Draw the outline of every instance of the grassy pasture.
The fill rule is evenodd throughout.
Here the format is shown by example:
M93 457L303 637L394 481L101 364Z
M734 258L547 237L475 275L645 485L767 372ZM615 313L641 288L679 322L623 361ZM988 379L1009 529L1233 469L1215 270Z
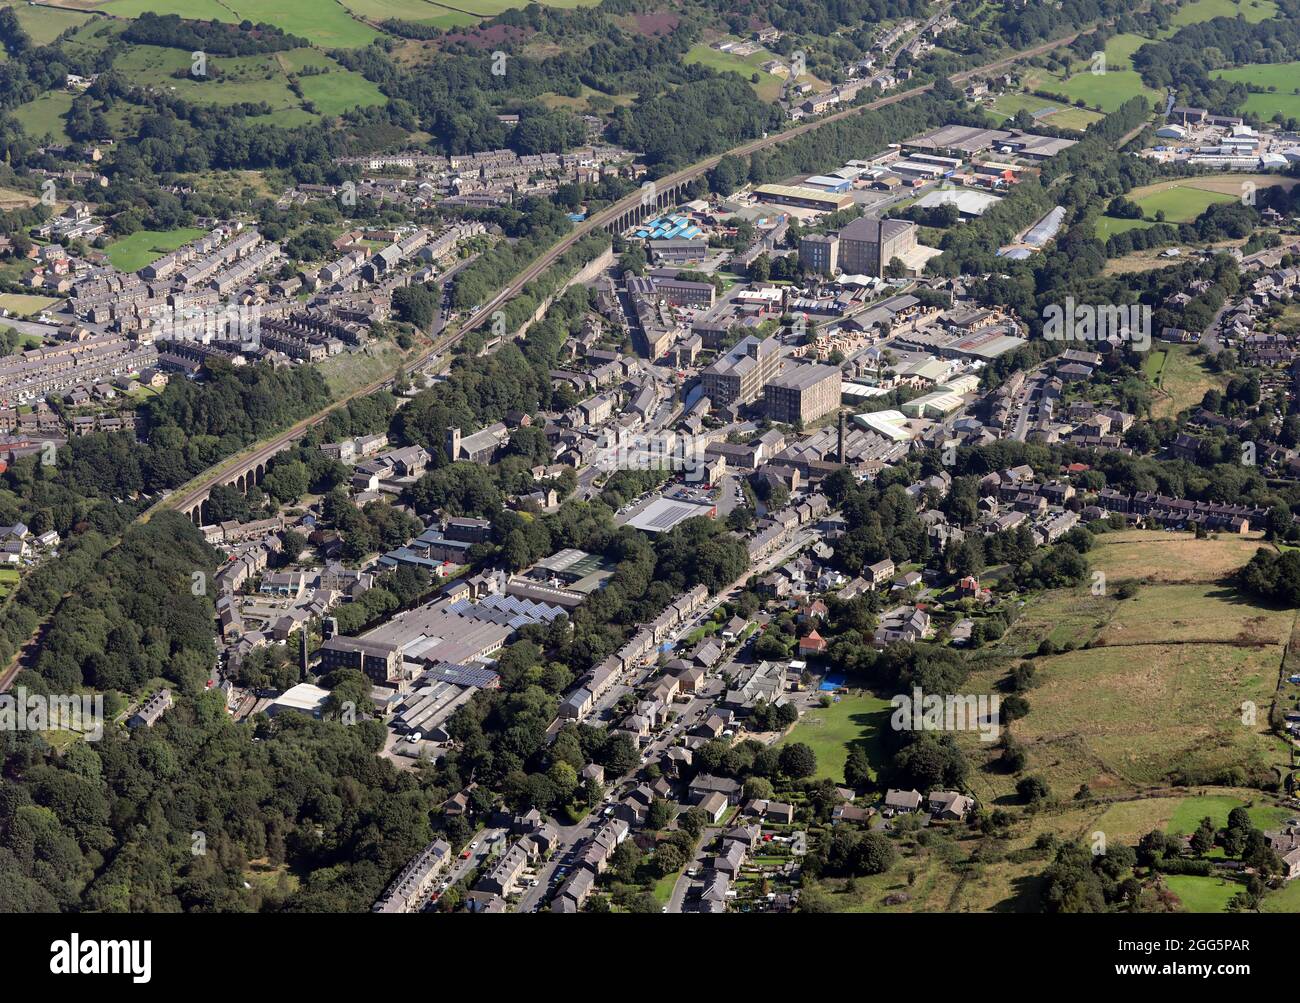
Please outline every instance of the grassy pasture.
M41 139L48 135L61 142L71 142L70 138L66 131L65 117L71 108L74 96L67 91L52 91L42 94L34 100L18 106L12 112L27 134L34 139Z
M189 18L237 23L245 19L271 24L324 48L353 48L367 45L383 34L355 16L337 0L179 0L168 6L167 11ZM153 0L111 0L101 8L109 13L123 17L134 17L145 11L157 9Z
M64 31L82 25L93 16L85 12L59 9L51 7L34 6L9 0L3 5L14 8L19 23L37 45L45 45L51 43Z
M1212 583L1243 566L1263 543L1258 537L1223 534L1214 539L1197 540L1191 533L1169 533L1157 530L1127 530L1099 535L1089 555L1090 568L1104 572L1111 584L1130 579L1138 579L1161 583L1199 582Z
M1255 114L1266 120L1279 113L1285 118L1300 116L1300 60L1281 63L1253 63L1227 69L1217 70L1210 74L1215 78L1252 85L1268 89L1269 93L1250 93L1238 110Z
M1000 94L988 108L995 114L1008 119L1023 110L1037 116L1039 120L1056 127L1081 131L1101 117L1098 113L1077 108L1022 92Z
M58 298L24 294L7 294L0 294L0 308L22 317L34 316L43 310L59 302Z
M1119 582L1133 578L1147 583L1127 601L1092 594L1088 586L1045 593L1031 601L1000 643L985 650L973 666L969 692L993 692L1012 659L1034 652L1041 636L1076 649L1036 659L1037 684L1026 694L1031 711L1011 727L1029 757L1026 771L1044 776L1055 792L1068 796L1085 782L1096 792L1117 793L1166 784L1181 770L1192 776L1219 776L1234 768L1263 771L1285 762L1284 749L1268 729L1264 711L1250 724L1243 723L1241 709L1245 700L1267 709L1277 685L1282 654L1295 620L1294 611L1263 609L1220 581L1250 558L1260 541L1235 536L1198 540L1188 534L1129 531L1100 535L1088 558L1093 569L1105 573L1111 596ZM972 788L988 802L1011 796L1017 778L990 766L995 754L974 736L958 736L969 756L991 767L972 772Z
M1249 23L1257 23L1275 16L1278 11L1277 6L1270 0L1195 0L1184 5L1171 17L1171 23L1175 30L1186 25L1199 23L1219 17L1235 18L1240 16Z
M1227 382L1226 377L1212 372L1206 368L1203 358L1193 354L1188 346L1172 345L1151 353L1153 359L1158 355L1164 357L1159 372L1151 377L1153 384L1161 393L1152 404L1153 417L1170 417L1199 404L1207 390L1212 388L1223 389Z

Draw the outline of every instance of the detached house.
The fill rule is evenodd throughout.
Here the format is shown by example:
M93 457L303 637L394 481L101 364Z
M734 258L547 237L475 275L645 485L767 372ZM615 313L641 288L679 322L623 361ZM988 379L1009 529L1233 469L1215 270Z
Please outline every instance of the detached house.
M798 644L799 654L804 657L817 656L824 654L828 646L827 642L814 628L804 637L800 639Z

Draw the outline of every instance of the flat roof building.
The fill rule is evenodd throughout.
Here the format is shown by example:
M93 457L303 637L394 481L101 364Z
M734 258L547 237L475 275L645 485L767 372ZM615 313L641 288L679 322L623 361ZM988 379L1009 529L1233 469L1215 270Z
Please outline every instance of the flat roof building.
M807 270L827 275L833 274L838 266L839 237L835 235L815 234L801 236L799 250L799 262Z
M766 184L754 189L755 198L761 201L827 212L833 212L851 208L854 204L854 198L850 194L829 192L807 187Z
M840 404L842 377L838 367L819 364L791 365L776 376L764 387L765 407L772 420L794 425L811 423L837 409Z
M701 381L704 391L715 407L725 407L733 403L744 404L755 400L762 391L763 386L775 375L780 364L778 345L771 339L763 340L750 336L743 339L701 373Z
M848 224L839 233L840 246L839 251L840 268L846 273L882 277L886 268L894 258L905 258L916 246L916 224L901 220L860 218Z

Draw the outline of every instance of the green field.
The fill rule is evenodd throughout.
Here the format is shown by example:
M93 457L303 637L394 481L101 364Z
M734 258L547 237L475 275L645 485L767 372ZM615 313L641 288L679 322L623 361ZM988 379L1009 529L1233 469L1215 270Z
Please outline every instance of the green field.
M831 778L838 783L844 783L844 767L852 744L863 744L874 770L880 766L882 757L880 742L881 733L887 727L892 708L889 701L867 693L842 695L839 701L826 708L814 707L805 712L786 737L785 744L800 742L810 745L817 757L817 778Z
M1136 51L1150 40L1140 35L1129 33L1122 33L1108 39L1104 49L1108 70L1132 69L1131 58Z
M1292 879L1282 888L1265 896L1260 910L1266 913L1300 913L1300 880Z
M1148 40L1133 34L1120 34L1108 40L1105 47L1105 73L1092 73L1092 59L1084 59L1074 63L1067 77L1045 71L1037 71L1026 79L1026 90L1039 90L1058 95L1072 104L1081 100L1090 108L1098 108L1105 112L1112 112L1134 96L1141 95L1154 104L1159 101L1160 95L1145 85L1136 71L1131 68L1131 55Z
M1144 211L1144 220L1122 220L1104 216L1098 218L1097 233L1103 239L1113 233L1153 223L1156 212L1164 211L1166 223L1191 222L1212 205L1240 199L1248 184L1260 188L1279 185L1289 188L1297 184L1294 179L1276 174L1236 174L1226 173L1163 181L1133 189L1127 197Z
M1240 197L1244 180L1253 180L1256 184L1269 183L1277 179L1244 175L1219 175L1207 178L1196 177L1162 182L1134 189L1127 197L1142 209L1144 214L1142 219L1121 219L1104 215L1097 218L1096 231L1098 238L1104 240L1113 234L1154 225L1158 211L1164 213L1163 221L1172 224L1192 222L1212 205L1232 201Z
M747 56L742 56L720 51L703 43L697 43L688 50L684 59L685 63L702 65L720 72L736 72L748 80L757 72L760 79L753 87L760 98L774 101L779 95L785 78L767 73L759 68L764 63L778 57L766 50L761 49Z
M1153 417L1169 417L1199 404L1208 389L1226 387L1226 378L1210 372L1205 366L1203 358L1192 354L1190 346L1172 346L1149 353L1147 376L1161 393L1152 406ZM1159 370L1153 371L1150 367L1155 365L1159 355Z
M133 46L115 61L114 68L139 83L171 91L191 102L224 105L247 102L268 104L273 111L264 120L283 126L295 126L316 120L290 88L289 76L309 67L326 72L297 76L305 99L313 104L317 115L334 116L358 107L385 103L385 98L375 85L356 72L347 70L323 53L310 49L297 49L281 53L239 57L210 57L208 61L209 79L174 78L176 71L189 72L191 55L179 50L150 46Z
M1277 15L1277 6L1270 0L1193 0L1180 8L1171 19L1171 23L1175 28L1206 21L1218 17L1234 18L1240 15L1249 23L1256 23Z
M1105 73L1095 74L1085 69L1072 75L1068 80L1053 79L1044 85L1045 90L1055 93L1061 93L1073 101L1082 99L1088 107L1097 107L1106 112L1113 112L1134 96L1141 95L1154 102L1159 96L1144 84L1135 70L1109 69Z
M208 20L215 19L235 23L245 20L274 24L288 33L302 37L324 48L350 48L364 46L383 35L354 16L337 0L216 0L180 0L169 5L167 11L189 18ZM151 0L111 0L101 9L121 17L134 17L145 11L156 10L157 4Z
M511 9L524 9L530 0L450 0L449 4L419 0L252 0L181 0L168 6L166 11L190 18L237 23L245 19L273 24L324 48L354 48L364 46L385 35L365 22L393 18L450 28L473 24ZM157 4L149 0L111 0L100 9L120 17L134 17L143 11L156 10ZM546 0L544 5L564 9L596 5L600 0Z
M1143 368L1144 375L1154 386L1159 386L1163 371L1168 358L1168 352L1164 349L1159 349L1148 353Z
M52 42L63 32L83 24L94 16L82 11L65 10L49 7L38 7L10 0L3 5L13 7L17 16L19 23L37 45L46 45Z
M1135 229L1152 227L1155 223L1142 219L1122 219L1104 215L1098 217L1095 229L1096 237L1103 242L1113 235Z
M494 16L507 10L524 8L532 0L452 0L451 9L457 9L479 15L484 18ZM573 9L581 7L598 5L599 0L545 0L541 5L565 9ZM436 6L446 6L441 3Z
M1165 221L1173 223L1192 222L1212 205L1223 202L1232 202L1235 196L1220 192L1214 192L1189 186L1176 186L1134 199L1149 218L1155 218L1156 212L1164 212Z
M1285 118L1300 117L1300 61L1279 63L1253 63L1233 68L1213 71L1212 77L1269 89L1271 93L1251 93L1237 110L1255 114L1266 120L1270 119L1276 114L1280 114Z
M66 131L65 117L71 108L74 97L71 93L64 91L52 91L41 95L32 101L14 108L12 113L28 135L37 141L48 135L61 142L70 142L71 138Z
M142 230L110 243L105 252L111 264L120 271L131 272L138 270L164 254L204 235L204 230L192 228L183 228L166 232Z
M455 10L438 3L424 0L342 0L344 6L359 16L378 22L392 18L441 28L445 30L476 25L486 18L482 13L473 14L467 12L483 10L482 6L474 3L465 4L453 2ZM547 6L561 6L555 3Z
M299 84L305 97L314 107L317 113L329 117L335 117L357 108L384 104L387 100L374 84L359 74L349 71L342 70L324 74L299 77Z
M56 298L35 295L17 294L0 294L0 308L23 317L34 315L60 301Z
M1082 131L1089 125L1101 118L1100 114L1021 92L1000 94L989 107L992 112L1005 118L1011 118L1022 110L1037 116L1039 120L1056 127ZM1051 114L1038 114L1048 110Z
M1183 799L1173 813L1167 827L1166 832L1189 835L1195 831L1203 818L1210 817L1217 828L1225 828L1230 811L1245 804L1241 799L1228 795L1203 795ZM1274 829L1296 813L1270 805L1253 805L1248 810L1253 826L1265 831Z
M1274 769L1286 763L1282 742L1269 733L1266 712L1276 690L1283 649L1291 635L1295 611L1266 609L1251 604L1224 582L1225 576L1246 562L1259 544L1258 539L1230 536L1196 541L1191 535L1145 531L1102 534L1088 557L1092 569L1105 572L1109 595L1093 596L1087 586L1046 593L1031 602L1003 640L983 654L971 678L971 692L992 691L1012 658L1033 650L1043 635L1077 649L1035 659L1038 683L1027 695L1031 711L1010 729L1029 756L1026 771L1042 775L1055 791L1066 797L1085 783L1098 794L1138 790L1187 778L1202 784L1221 777L1276 777ZM988 803L1011 794L1016 777L990 769L971 772L971 791ZM958 736L968 755L988 760L993 755L971 736ZM1112 591L1121 581L1143 581L1135 597L1117 601ZM1243 721L1241 707L1248 700L1261 710L1251 722Z

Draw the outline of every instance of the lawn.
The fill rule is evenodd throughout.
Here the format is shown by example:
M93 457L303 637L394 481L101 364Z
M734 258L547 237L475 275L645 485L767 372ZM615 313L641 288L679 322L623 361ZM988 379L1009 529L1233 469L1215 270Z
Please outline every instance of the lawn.
M1143 366L1144 376L1155 385L1159 385L1160 378L1168 358L1168 350L1160 349L1148 354Z
M111 264L121 272L134 272L165 254L180 247L184 244L203 236L206 231L195 228L181 228L173 231L158 231L142 230L108 244L105 252Z
M801 742L811 747L817 758L817 778L830 778L838 783L844 783L844 768L850 748L854 743L863 745L874 770L880 766L882 758L881 739L883 730L887 727L892 708L888 700L864 692L841 696L840 701L826 708L814 707L805 712L786 737L785 744Z
M1234 896L1244 890L1244 886L1240 883L1212 876L1180 875L1165 875L1163 880L1167 888L1179 898L1186 911L1196 913L1220 913L1225 911L1228 903Z
M1174 811L1166 828L1167 832L1189 835L1195 831L1203 818L1210 817L1217 828L1226 828L1229 812L1246 804L1241 798L1229 795L1214 794L1188 797L1181 800ZM1276 828L1286 819L1294 816L1294 812L1273 805L1255 804L1247 810L1255 827L1265 831Z
M1295 913L1300 912L1300 880L1293 879L1281 889L1267 894L1262 903L1261 910L1266 913Z
M21 294L0 294L0 308L21 317L31 316L59 302L58 298Z

